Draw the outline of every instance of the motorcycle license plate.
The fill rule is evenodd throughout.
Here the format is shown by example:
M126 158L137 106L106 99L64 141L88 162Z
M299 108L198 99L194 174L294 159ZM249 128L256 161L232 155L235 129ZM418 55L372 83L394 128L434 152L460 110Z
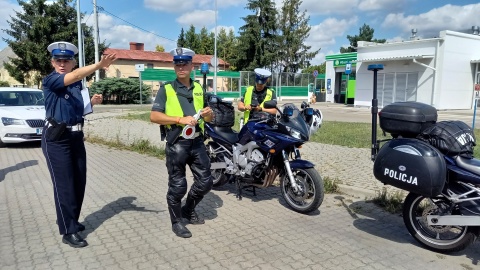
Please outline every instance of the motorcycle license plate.
M41 135L43 130L44 129L36 129L36 133L37 135Z

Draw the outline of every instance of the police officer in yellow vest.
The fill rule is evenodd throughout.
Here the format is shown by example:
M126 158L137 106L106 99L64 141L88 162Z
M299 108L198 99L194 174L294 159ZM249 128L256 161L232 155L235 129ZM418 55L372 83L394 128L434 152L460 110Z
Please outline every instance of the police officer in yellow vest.
M185 223L194 224L202 224L206 222L195 212L195 207L212 188L213 181L211 175L209 158L204 144L203 133L203 121L212 121L213 111L204 104L204 93L201 85L191 79L190 75L194 68L192 60L195 53L191 49L182 48L172 49L174 68L177 78L173 81L161 85L154 102L150 118L152 122L168 127L166 134L167 139L166 148L166 164L169 176L168 181L167 203L173 231L178 237L187 238L192 236L191 232L185 227ZM194 181L189 192L184 207L181 206L181 201L187 192L186 167L188 163L194 177ZM195 133L190 137L184 138L180 131L187 125L195 126ZM194 117L201 109L202 118L197 121Z
M272 114L276 114L277 110L275 108L271 109L267 109L263 108L264 101L276 100L275 90L267 88L267 83L271 76L271 72L265 69L257 68L254 70L255 74L255 86L248 87L243 98L238 102L238 110L244 112L244 123L248 123L248 119L254 117L255 113L262 112L266 112ZM256 105L258 106L251 106Z

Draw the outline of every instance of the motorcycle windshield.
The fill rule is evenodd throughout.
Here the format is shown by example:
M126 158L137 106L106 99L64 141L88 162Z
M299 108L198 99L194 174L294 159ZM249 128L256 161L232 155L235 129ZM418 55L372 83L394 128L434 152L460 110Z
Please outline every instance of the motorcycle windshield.
M291 116L285 117L282 116L281 120L278 122L297 131L301 134L303 140L308 141L309 139L309 128L302 115L301 114L299 109L293 104L288 104L288 106L293 108L293 113Z

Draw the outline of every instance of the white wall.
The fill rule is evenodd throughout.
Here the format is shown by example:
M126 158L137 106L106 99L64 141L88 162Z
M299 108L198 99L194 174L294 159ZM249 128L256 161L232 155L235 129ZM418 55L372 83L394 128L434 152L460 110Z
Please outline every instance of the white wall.
M475 66L470 63L471 60L480 59L480 36L449 31L442 31L439 35L445 39L440 51L442 52L443 62L438 71L440 75L438 79L437 89L436 104L437 109L471 109L473 101L474 73Z
M335 75L334 60L330 61L326 61L326 65L325 82L325 88L327 92L326 97L326 102L330 102L334 103L335 83ZM328 93L327 82L329 78L331 81L330 87L331 94L328 94L329 92Z
M404 60L382 60L370 62L357 62L356 94L355 99L355 106L371 106L371 100L373 96L373 71L368 71L368 65L373 64L383 64L385 69L377 73L412 72L417 72L419 81L417 85L417 99L418 101L430 104L432 99L432 87L434 80L434 71L423 66L416 64L410 59ZM429 39L387 44L379 44L362 46L362 43L359 44L357 60L360 61L364 59L391 58L424 55L435 55L437 39ZM430 66L434 66L434 60L427 58L417 60L417 61Z
M416 64L411 60L399 60L397 61L361 62L357 64L356 93L354 106L371 106L371 101L373 97L373 71L368 71L368 66L371 64L384 64L384 70L378 71L378 74L389 73L406 73L413 72L418 74L417 95L417 101L429 104L431 104L432 96L432 87L434 79L434 71L420 65ZM433 65L433 59L422 59L421 62L428 65ZM382 95L378 94L379 104L381 104L380 99ZM379 84L376 88L383 88Z

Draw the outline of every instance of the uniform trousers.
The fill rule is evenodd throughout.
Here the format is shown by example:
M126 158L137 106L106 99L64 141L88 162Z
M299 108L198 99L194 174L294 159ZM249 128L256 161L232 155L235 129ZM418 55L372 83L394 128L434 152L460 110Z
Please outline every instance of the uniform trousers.
M182 217L181 210L181 201L187 192L186 165L189 165L194 177L194 182L191 187L185 203L184 210L192 212L196 206L211 189L213 184L213 180L211 176L210 165L210 161L201 135L193 139L186 139L180 138L174 144L166 143L166 164L169 176L168 181L168 191L166 197L172 224L180 222Z
M86 164L86 154L84 142L84 135L82 131L74 131L66 130L58 141L51 141L44 136L48 131L46 126L43 131L42 142L42 150L45 156L47 165L51 176L53 187L58 227L61 235L79 232L79 222L78 222L84 198L86 183L86 175L87 171Z

